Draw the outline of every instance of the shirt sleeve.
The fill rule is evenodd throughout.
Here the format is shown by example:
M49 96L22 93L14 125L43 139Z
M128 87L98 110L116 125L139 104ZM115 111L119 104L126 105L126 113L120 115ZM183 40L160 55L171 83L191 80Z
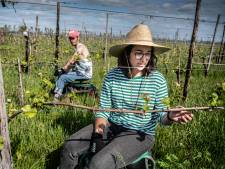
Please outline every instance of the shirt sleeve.
M109 108L108 109L112 107L111 91L111 89L110 80L108 76L106 76L103 82L102 92L100 98L100 104L99 108L101 109L105 109ZM110 112L106 112L102 111L104 112L98 112L95 114L95 118L103 118L108 119L110 115Z
M77 49L77 53L83 57L86 58L89 56L89 52L86 46L82 44L78 44Z
M163 101L162 100L168 97L168 90L167 83L164 77L162 75L161 78L158 88L158 89L156 93L156 99L155 108L158 109L165 109L167 108L165 104L161 102ZM160 112L159 115L159 121L162 126L163 124L163 120L167 114L166 112Z

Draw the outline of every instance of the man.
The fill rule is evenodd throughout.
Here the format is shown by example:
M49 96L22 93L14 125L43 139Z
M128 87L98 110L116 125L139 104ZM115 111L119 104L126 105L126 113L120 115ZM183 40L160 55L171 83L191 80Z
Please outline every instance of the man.
M92 63L90 59L88 58L90 54L86 46L83 44L79 42L80 38L80 32L79 32L74 29L70 31L69 31L68 35L71 45L75 48L75 52L71 59L67 62L61 70L61 74L56 82L56 86L54 92L55 93L54 97L54 101L58 101L61 98L62 94L64 88L66 83L69 83L79 79L91 79L92 77Z

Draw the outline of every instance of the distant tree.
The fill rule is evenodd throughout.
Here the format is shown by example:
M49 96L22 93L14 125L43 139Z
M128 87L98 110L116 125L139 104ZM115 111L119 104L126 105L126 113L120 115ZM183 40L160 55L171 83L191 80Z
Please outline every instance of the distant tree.
M5 33L7 33L11 31L11 27L12 26L8 25L5 24L2 28Z
M3 44L5 42L5 38L6 32L5 32L3 27L0 27L0 44Z
M20 25L18 28L18 32L22 33L23 32L27 30L27 26L25 25Z
M5 0L1 0L2 7L6 7Z

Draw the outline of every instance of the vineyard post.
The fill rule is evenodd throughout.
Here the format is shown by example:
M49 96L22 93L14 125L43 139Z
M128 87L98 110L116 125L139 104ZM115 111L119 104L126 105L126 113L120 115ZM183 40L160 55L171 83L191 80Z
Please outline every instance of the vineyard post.
M4 92L4 87L2 71L1 61L0 64L0 121L1 131L0 135L1 139L3 142L3 148L0 152L0 169L12 169L12 158L10 142L8 126L8 119L6 111L5 99Z
M85 37L84 40L85 44L87 41L87 37L88 37L86 28L87 27L83 26L85 36L83 37Z
M36 55L37 48L37 44L36 44L38 36L38 16L36 16L36 22L35 29L35 33L34 46L34 52Z
M59 27L60 13L60 2L57 2L57 13L56 28L55 43L55 70L58 70L58 65L59 51Z
M167 76L168 73L168 69L167 62L166 58L168 58L169 57L169 53L167 51L166 56L166 57L165 56L163 62L165 66L165 70Z
M177 50L178 60L178 69L176 71L177 78L177 82L180 86L181 69L181 58L180 54L181 54L180 50L177 46L176 50L177 48L176 52Z
M38 34L38 26L39 18L40 17L36 16L36 20L35 29L35 38L37 38Z
M29 73L29 64L30 50L30 43L29 45L30 41L29 32L28 29L25 33L24 31L25 45L25 58L26 64L25 69L25 73Z
M225 28L225 24L224 26L223 33L220 46L219 53L218 57L216 59L216 63L221 63L222 53L224 52L220 52L224 49L224 42Z
M24 100L23 87L22 78L21 63L19 57L18 59L18 68L19 82L19 90L20 98L19 96L20 105L23 106L24 104Z
M175 33L175 45L174 45L176 52L177 55L175 56L178 56L178 69L177 67L175 74L176 72L177 79L177 83L180 84L180 72L181 74L180 69L180 60L181 62L180 58L181 60L180 54L180 50L177 45L177 43L179 35L179 27Z
M5 1L7 0L1 0L2 7L6 7Z
M107 12L106 17L106 25L105 38L105 43L104 56L104 63L106 63L107 51L107 41L108 35L107 37L108 33L108 19L109 15Z
M112 26L110 29L110 42L111 44L113 39L111 38L113 37L112 32Z
M191 71L192 63L193 52L194 50L195 42L198 29L199 21L199 17L201 2L201 0L197 0L196 5L195 17L193 29L191 41L189 51L189 55L187 64L186 69L185 81L184 85L183 94L183 100L186 100L187 96L188 81L189 81Z
M225 53L225 41L224 41L222 53L221 54L220 63L222 63Z
M179 28L177 28L177 31L175 33L175 41L174 48L177 48L177 43L179 35Z
M205 78L208 74L208 73L210 66L212 57L214 50L215 42L215 38L217 30L218 24L219 24L220 16L219 14L217 17L217 20L215 28L213 37L211 45L209 59L208 57L207 69L205 69Z

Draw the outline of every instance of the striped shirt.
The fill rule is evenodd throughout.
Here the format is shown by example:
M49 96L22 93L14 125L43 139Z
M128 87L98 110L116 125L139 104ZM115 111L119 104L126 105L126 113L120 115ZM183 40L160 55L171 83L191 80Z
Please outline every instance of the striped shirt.
M126 77L120 68L115 68L109 72L105 78L103 84L102 91L100 99L100 108L105 109L109 108L118 109L138 110L143 109L144 106L148 106L149 110L154 109L160 109L165 108L165 105L160 101L168 96L167 84L165 79L161 73L157 71L152 71L148 76L144 77L141 76L132 78L130 79ZM167 113L163 112L157 113L153 113L149 112L144 115L140 114L129 113L109 112L96 112L96 118L104 118L116 124L121 125L126 128L141 131L151 135L155 135L155 129L158 122L162 122L163 116ZM145 101L147 100L143 99L148 97L150 101Z

